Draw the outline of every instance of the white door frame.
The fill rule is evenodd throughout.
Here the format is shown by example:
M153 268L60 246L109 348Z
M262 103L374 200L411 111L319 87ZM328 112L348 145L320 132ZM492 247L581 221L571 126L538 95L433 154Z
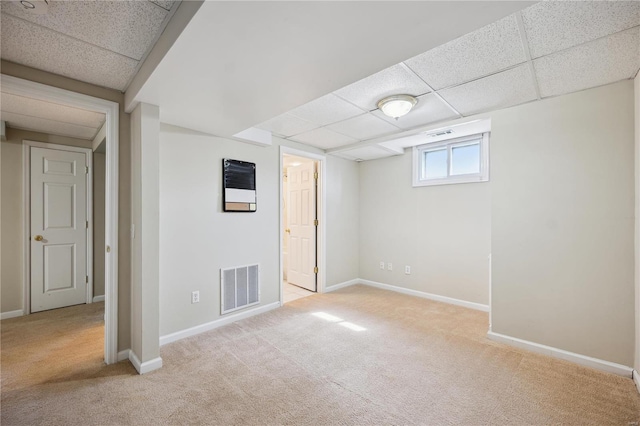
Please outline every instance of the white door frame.
M105 338L104 344L105 348L104 359L107 364L117 363L118 339L118 229L119 166L118 162L119 154L119 103L54 87L6 75L0 75L3 91L14 94L50 102L61 104L105 114L106 145L105 208ZM25 315L30 312L30 305L26 302L23 307ZM25 274L23 278L23 286L28 289L26 280L29 274ZM25 257L23 263L23 271L27 264Z
M280 146L280 156L279 179L280 184L279 195L279 219L280 225L279 229L280 235L279 253L280 263L279 269L280 291L280 305L283 306L284 302L283 273L283 258L284 236L283 197L284 197L283 186L284 160L284 155L292 155L317 161L319 175L317 193L317 205L318 219L319 223L317 233L317 264L318 268L317 283L316 289L318 293L324 293L326 281L326 197L325 189L326 181L326 156L284 146Z
M84 153L86 157L86 164L89 169L87 175L87 187L86 208L88 225L86 240L86 257L87 268L86 272L89 279L86 291L85 299L86 303L93 303L93 187L93 176L92 149L27 140L23 140L23 225L24 241L28 242L24 247L23 259L24 305L24 315L30 314L31 304L31 231L30 227L31 223L31 193L30 189L31 167L31 147L33 147L63 151Z

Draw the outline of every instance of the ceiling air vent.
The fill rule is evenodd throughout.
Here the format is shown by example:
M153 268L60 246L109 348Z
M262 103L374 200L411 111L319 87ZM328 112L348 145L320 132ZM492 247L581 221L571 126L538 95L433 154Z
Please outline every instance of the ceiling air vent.
M433 137L438 137L450 134L454 133L452 132L454 131L449 129L447 130L436 133L429 134L428 136Z

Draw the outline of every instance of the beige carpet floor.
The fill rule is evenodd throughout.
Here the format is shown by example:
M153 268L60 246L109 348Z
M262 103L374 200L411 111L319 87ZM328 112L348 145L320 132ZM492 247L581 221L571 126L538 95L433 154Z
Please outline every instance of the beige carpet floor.
M445 425L524 424L629 425L640 421L640 397L631 380L491 342L485 337L488 319L485 313L362 286L354 286L328 294L311 296L288 303L285 307L162 347L163 369L140 377L126 361L110 366L102 366L102 304L85 305L1 321L1 425L77 424L88 425L138 424L303 425Z

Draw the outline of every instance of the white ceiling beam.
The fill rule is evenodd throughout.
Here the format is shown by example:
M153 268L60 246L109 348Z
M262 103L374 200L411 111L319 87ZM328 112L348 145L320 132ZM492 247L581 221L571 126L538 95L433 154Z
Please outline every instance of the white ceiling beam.
M158 38L150 51L146 53L146 57L138 68L134 77L128 82L125 94L125 111L130 113L137 105L136 97L144 85L183 31L200 8L205 0L188 0L180 3L172 14L162 33ZM181 77L176 74L175 78ZM150 102L156 106L157 103Z

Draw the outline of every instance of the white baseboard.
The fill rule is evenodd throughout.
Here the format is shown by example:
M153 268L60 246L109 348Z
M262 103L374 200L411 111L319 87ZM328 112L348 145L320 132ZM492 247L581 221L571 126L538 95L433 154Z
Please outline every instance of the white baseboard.
M99 302L103 302L105 301L105 297L104 295L100 295L98 296L94 296L92 300L94 303Z
M533 352L572 362L581 365L614 374L626 377L631 378L633 369L630 367L615 363L583 355L544 345L512 337L489 331L487 334L488 338L494 341L513 346Z
M129 359L130 349L125 349L127 350L120 351L118 352L117 357L117 362L120 362Z
M129 359L138 373L142 375L161 368L162 366L162 360L159 356L153 359L142 363L140 361L133 351L134 350L129 350Z
M632 373L633 379L634 382L639 393L640 393L640 373L636 370L634 369Z
M360 283L362 281L359 279L353 279L348 281L340 283L330 286L324 288L324 293L328 293L333 291Z
M15 311L3 312L5 313L0 313L0 320L8 319L17 317L21 316L25 315L24 314L23 310L13 310Z
M424 292L376 282L363 279L358 280L358 282L367 285L378 288L397 292L409 295L446 303L464 307L485 312L489 312L489 306L487 305L462 300L439 295Z
M212 330L225 325L269 311L280 307L280 301L238 313L222 317L216 320L166 335L160 337L160 346L202 333Z

